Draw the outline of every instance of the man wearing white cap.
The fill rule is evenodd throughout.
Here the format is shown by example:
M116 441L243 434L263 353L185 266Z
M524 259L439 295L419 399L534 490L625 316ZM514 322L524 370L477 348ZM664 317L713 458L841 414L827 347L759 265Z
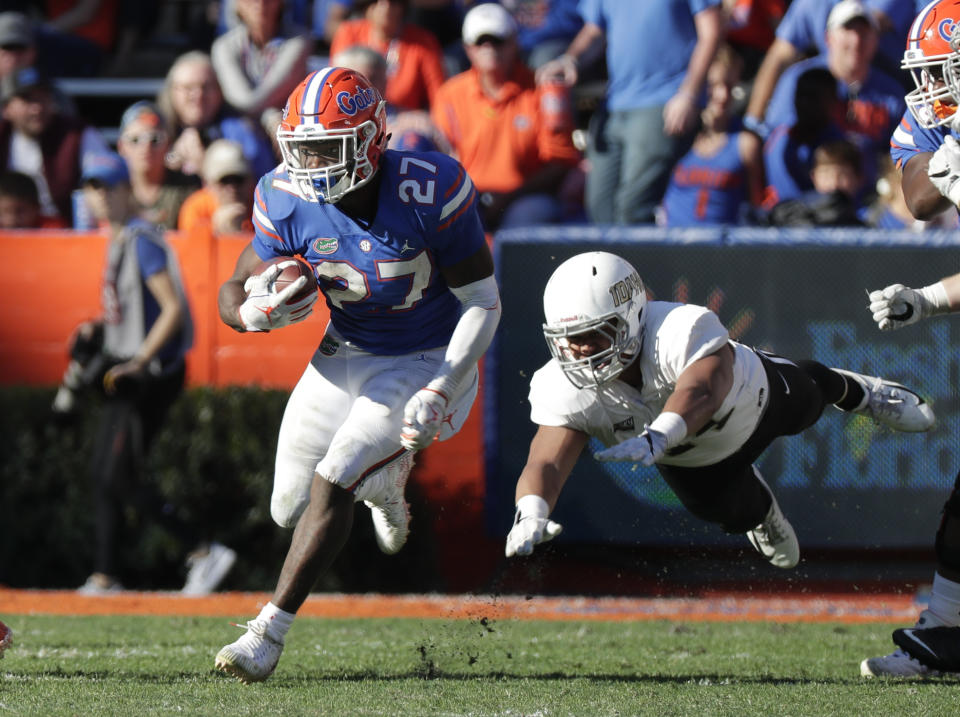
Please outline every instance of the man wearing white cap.
M214 141L207 149L203 160L202 173L204 187L193 194L185 202L179 215L178 228L182 231L188 231L201 226L207 226L215 234L249 231L253 229L250 219L253 207L253 178L251 168L239 144L231 140L221 139Z
M480 193L484 226L488 231L513 226L556 222L562 218L558 193L563 182L580 157L572 141L572 121L567 87L537 87L532 73L520 59L516 40L517 26L509 12L498 4L488 3L476 6L465 15L461 35L472 68L445 82L436 93L431 109L433 121L447 139Z

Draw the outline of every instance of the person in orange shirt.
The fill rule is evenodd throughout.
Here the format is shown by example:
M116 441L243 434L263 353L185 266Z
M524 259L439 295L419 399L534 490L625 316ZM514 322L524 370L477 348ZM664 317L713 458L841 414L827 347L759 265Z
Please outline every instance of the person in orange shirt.
M178 229L186 232L203 227L209 227L213 234L253 232L251 221L254 185L252 171L239 143L224 139L219 139L211 143L204 156L202 171L204 186L188 197L181 208L178 223Z
M466 14L463 24L463 42L472 67L445 82L438 91L430 111L434 121L447 138L481 195L482 216L486 230L526 225L558 222L563 219L562 187L580 160L580 155L572 140L573 125L567 88L556 84L536 86L532 72L520 61L516 39L517 27L513 17L500 5L488 3L476 6Z
M330 57L354 45L365 45L383 54L387 60L387 81L385 98L388 103L402 110L426 109L430 107L438 90L445 78L442 49L434 35L424 29L404 21L408 0L360 0L354 5L363 11L363 18L341 22L330 45Z

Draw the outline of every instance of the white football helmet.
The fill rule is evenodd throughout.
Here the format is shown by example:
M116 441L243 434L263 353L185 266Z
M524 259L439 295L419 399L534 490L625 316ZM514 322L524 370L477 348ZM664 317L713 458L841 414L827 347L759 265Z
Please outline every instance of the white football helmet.
M599 386L614 379L633 362L639 353L642 341L643 313L647 301L644 285L637 271L630 263L618 256L607 252L589 252L569 258L554 271L544 291L544 333L549 349L569 380L577 387ZM597 331L610 341L607 348L591 356L577 358L570 349L568 337Z

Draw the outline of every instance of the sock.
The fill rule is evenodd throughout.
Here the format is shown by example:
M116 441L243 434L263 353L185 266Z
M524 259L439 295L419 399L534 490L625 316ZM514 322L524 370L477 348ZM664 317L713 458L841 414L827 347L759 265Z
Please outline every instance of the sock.
M272 602L268 602L262 609L257 618L267 623L269 627L268 629L271 635L280 642L283 642L284 638L291 626L296 614L285 611L275 606Z
M844 411L855 411L864 408L868 398L867 393L859 381L849 376L839 374L844 380L846 385L846 389L842 397L833 403L836 407Z
M928 610L947 625L954 626L960 624L960 583L945 578L938 573L935 573Z

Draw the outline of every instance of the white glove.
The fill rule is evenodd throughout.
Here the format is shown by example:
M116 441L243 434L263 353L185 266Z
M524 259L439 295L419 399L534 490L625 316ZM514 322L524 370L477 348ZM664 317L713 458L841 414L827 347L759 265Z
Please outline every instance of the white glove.
M549 507L545 500L539 495L527 495L518 500L514 523L506 539L505 556L510 557L517 555L531 555L534 545L551 540L562 532L562 525L548 519Z
M931 182L943 196L947 198L955 205L960 205L960 143L951 135L947 135L940 146L930 159L927 172Z
M309 315L318 297L317 292L313 292L308 296L293 303L286 302L308 282L303 275L277 293L274 281L284 268L296 261L291 259L290 263L284 262L272 265L262 273L250 276L244 284L244 289L248 296L239 308L239 316L246 332L267 331L301 321Z
M667 436L659 431L647 426L642 434L594 454L595 459L602 462L621 461L639 462L646 466L651 466L664 455L667 447Z
M421 389L409 399L404 408L403 426L401 432L401 443L406 450L416 451L421 450L430 445L439 432L446 413L448 400L444 394L426 387Z
M949 304L943 284L939 283L916 290L900 284L893 284L881 290L873 291L868 294L870 301L869 309L872 313L872 317L881 330L892 330L916 323L922 318L947 311Z

